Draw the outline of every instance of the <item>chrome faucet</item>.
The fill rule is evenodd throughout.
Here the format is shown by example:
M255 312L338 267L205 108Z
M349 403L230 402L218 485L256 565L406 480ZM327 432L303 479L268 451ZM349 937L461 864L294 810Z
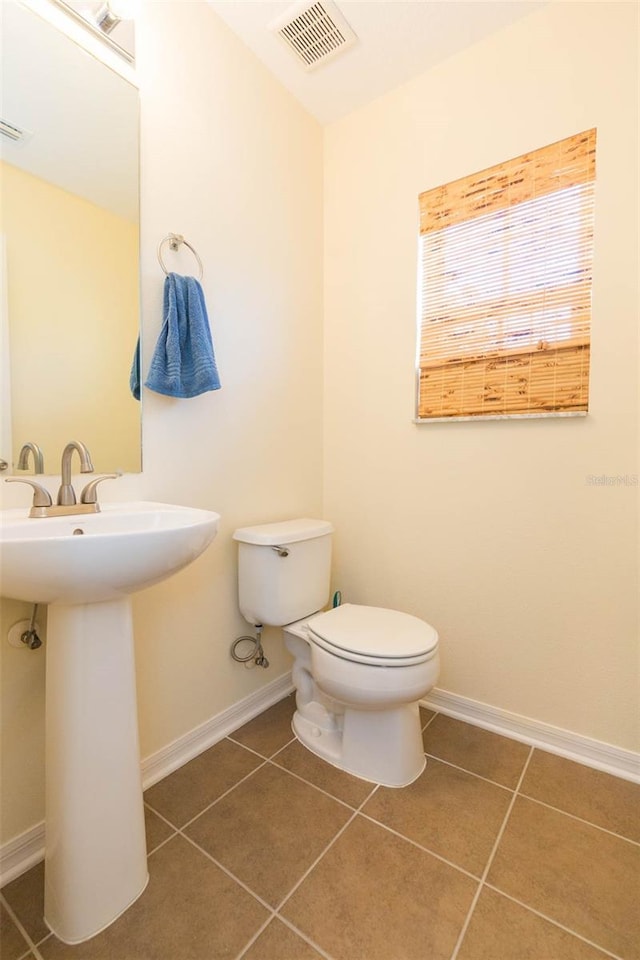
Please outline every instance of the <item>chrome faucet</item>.
M27 442L22 447L20 451L17 465L17 469L22 470L28 470L29 453L33 455L34 474L44 474L44 460L41 448L36 444L32 442Z
M79 441L71 441L65 447L62 455L61 470L61 485L58 492L57 500L57 504L61 506L66 506L75 505L77 501L74 489L71 483L71 461L74 450L78 452L80 459L82 473L90 473L94 471L93 465L89 451L85 444Z

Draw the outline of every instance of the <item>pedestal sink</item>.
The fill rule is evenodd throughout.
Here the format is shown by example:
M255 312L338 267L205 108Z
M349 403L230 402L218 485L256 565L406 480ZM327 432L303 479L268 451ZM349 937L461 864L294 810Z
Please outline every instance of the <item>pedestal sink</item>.
M31 519L25 510L0 511L0 590L3 596L30 602L49 604L47 630L46 697L46 807L45 922L65 943L79 943L95 935L116 919L143 891L148 880L136 707L135 676L130 594L167 578L197 558L215 537L221 517L214 512L149 502L106 504L98 514Z

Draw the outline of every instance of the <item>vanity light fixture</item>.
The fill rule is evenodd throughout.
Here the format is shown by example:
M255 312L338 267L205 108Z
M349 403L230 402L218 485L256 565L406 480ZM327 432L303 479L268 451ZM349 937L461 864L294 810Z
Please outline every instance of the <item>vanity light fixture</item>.
M102 32L109 35L121 20L134 19L136 8L135 0L106 0L95 14L95 20L97 25Z
M122 18L116 15L113 11L109 2L105 2L96 13L96 24L106 35L110 34L115 27L120 22Z
M79 0L21 0L21 3L122 76L135 86L137 83L134 66L135 61L132 42L128 39L127 48L110 34L120 21L133 18L136 11L136 3L131 0L123 7L123 0L106 0L102 3L84 3ZM97 18L108 7L107 15L103 17L106 29L98 25ZM98 14L94 11L98 7Z

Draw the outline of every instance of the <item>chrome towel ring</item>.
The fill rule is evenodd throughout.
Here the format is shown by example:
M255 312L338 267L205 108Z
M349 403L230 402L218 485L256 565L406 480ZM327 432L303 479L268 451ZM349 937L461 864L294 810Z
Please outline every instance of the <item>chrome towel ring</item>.
M162 248L164 244L168 242L169 246L172 251L177 251L182 243L193 253L199 268L199 275L198 280L201 281L203 277L203 264L198 254L194 248L181 234L170 233L160 241L157 250L157 257L163 271L167 276L170 271L168 271L162 258Z

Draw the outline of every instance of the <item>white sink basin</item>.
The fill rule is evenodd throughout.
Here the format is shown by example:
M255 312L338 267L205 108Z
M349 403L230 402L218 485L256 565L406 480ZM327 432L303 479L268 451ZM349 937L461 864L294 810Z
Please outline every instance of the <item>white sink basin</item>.
M101 513L47 518L28 518L25 508L0 511L0 588L3 596L35 603L81 604L116 599L158 582L181 569L198 557L216 535L220 518L218 514L204 510L150 502L103 504Z
M3 596L48 605L46 639L46 792L45 923L60 939L69 944L84 942L110 924L141 895L148 880L138 735L131 593L165 579L197 558L215 537L221 517L209 511L149 502L105 504L100 513L46 518L29 518L25 509L0 511L0 589ZM189 637L175 638L182 645Z

